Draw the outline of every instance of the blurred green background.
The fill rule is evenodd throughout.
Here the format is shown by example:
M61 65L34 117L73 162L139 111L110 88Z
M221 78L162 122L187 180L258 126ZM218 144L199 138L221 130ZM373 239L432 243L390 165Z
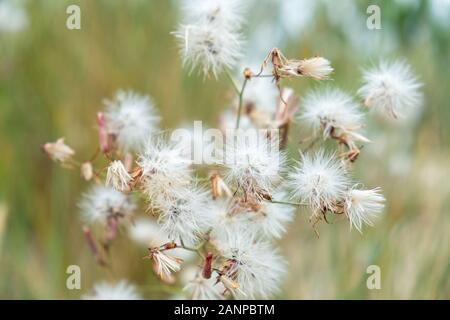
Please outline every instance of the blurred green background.
M107 274L94 263L83 238L76 205L80 194L87 186L76 170L66 170L51 162L39 149L42 144L63 136L81 159L89 158L96 146L95 113L102 108L102 99L111 96L119 88L132 89L152 96L162 117L162 128L169 129L199 118L212 126L233 93L226 77L205 80L196 74L188 75L182 68L175 41L170 33L178 23L178 1L109 1L48 1L15 1L26 15L27 23L17 32L0 31L0 298L54 299L77 298L100 279L125 278L139 284L146 298L171 298L166 290L152 289L156 282L149 264L140 259L147 253L124 238L113 249L114 275ZM381 59L405 58L424 84L425 103L422 112L409 120L390 123L370 116L369 135L373 143L366 146L356 165L355 176L369 187L381 186L387 199L386 211L373 228L365 228L363 235L349 231L346 222L320 226L320 239L316 238L308 222L307 213L300 211L280 245L290 265L280 298L307 299L450 298L450 292L450 182L449 138L450 134L450 6L446 0L426 1L248 1L245 31L248 40L243 64L261 62L271 47L278 46L287 56L300 58L320 54L331 60L335 70L333 84L354 93L360 84L361 69ZM73 263L82 268L82 291L66 289L66 267ZM366 26L366 9L369 4L378 4L381 8L382 30L368 30ZM81 30L67 30L66 25L66 6L77 3L81 9ZM368 290L366 268L373 263L381 267L382 285L381 290ZM302 79L284 83L293 87L300 96L315 83ZM300 137L301 128L292 134Z

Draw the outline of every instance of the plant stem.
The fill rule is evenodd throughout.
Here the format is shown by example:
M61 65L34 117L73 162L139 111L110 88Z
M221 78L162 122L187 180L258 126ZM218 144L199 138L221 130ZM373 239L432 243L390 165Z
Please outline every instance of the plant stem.
M204 256L200 250L200 248L196 247L194 248L186 246L183 244L179 244L181 245L177 245L177 247L182 248L189 251L196 252L203 260L204 258Z
M300 203L287 201L277 200L271 200L270 202L278 204L292 205L295 206L306 206L309 204L304 203Z
M249 79L245 78L243 83L241 89L239 89L228 70L225 71L225 72L230 81L231 82L234 89L239 97L239 101L237 113L236 125L236 129L239 129L241 115L242 111L243 99L243 94L248 80Z
M237 114L236 125L236 129L239 129L241 115L242 111L243 99L243 95L247 82L247 78L245 78L240 92L239 95L239 102Z

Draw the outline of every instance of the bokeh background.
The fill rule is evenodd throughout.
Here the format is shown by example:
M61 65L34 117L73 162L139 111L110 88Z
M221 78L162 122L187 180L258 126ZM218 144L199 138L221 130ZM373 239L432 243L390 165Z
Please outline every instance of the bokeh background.
M175 41L170 33L177 26L179 2L150 0L18 1L0 0L0 299L77 299L99 279L126 278L137 284L146 298L171 298L176 289L159 287L148 263L141 259L146 252L124 237L113 249L114 274L108 274L96 265L83 239L77 206L79 195L87 186L76 170L66 170L51 162L39 149L42 144L62 136L76 151L79 159L89 158L96 146L95 113L102 108L102 99L111 96L119 88L132 89L152 96L162 117L162 128L169 129L200 118L212 127L233 93L227 78L205 79L195 74L189 75L182 68ZM425 102L422 110L401 121L389 121L370 116L369 136L374 142L366 146L356 164L355 175L368 186L381 186L387 199L386 211L373 228L365 228L364 234L348 231L348 223L321 224L319 240L313 233L305 212L299 211L280 246L290 265L281 294L276 298L293 299L410 299L445 299L450 297L450 152L449 147L450 125L450 0L359 1L253 0L248 2L246 17L246 56L241 66L260 63L271 47L280 47L287 56L300 58L320 54L331 60L335 70L333 84L354 93L361 83L361 69L383 59L403 58L409 62L422 82ZM72 264L80 265L82 272L82 290L66 290L66 267ZM65 9L71 3L81 7L81 30L67 30ZM377 4L381 8L382 30L369 30L366 26L368 4ZM373 264L380 266L382 275L381 290L368 290L366 268ZM300 96L315 83L301 79L288 82ZM15 9L2 13L6 2ZM292 133L299 137L302 128Z

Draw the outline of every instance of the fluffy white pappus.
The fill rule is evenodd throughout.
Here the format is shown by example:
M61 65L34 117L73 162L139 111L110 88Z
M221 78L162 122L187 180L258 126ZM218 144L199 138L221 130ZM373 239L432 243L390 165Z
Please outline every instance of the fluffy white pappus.
M142 176L142 180L144 191L147 196L149 201L154 202L164 201L165 198L169 198L178 194L179 190L183 189L188 186L191 180L191 168L192 160L186 158L185 145L171 142L165 142L160 136L150 141L138 158L137 163L143 170Z
M130 284L126 280L122 280L115 283L103 282L97 283L94 287L91 294L85 295L81 299L88 300L141 300L142 298L138 292L135 286Z
M256 239L253 234L246 229L242 228L224 228L218 232L212 235L212 240L218 250L223 258L227 259L227 264L230 266L224 276L234 281L239 288L235 292L238 298L250 299L259 298L268 298L279 292L281 280L286 270L286 264L284 260L278 253L278 251L267 242Z
M372 219L378 216L383 211L385 199L381 192L381 188L376 188L368 190L361 190L353 188L346 193L344 210L350 222L350 228L355 227L361 233L363 222L373 227Z
M191 73L197 68L202 71L205 77L211 74L216 78L225 69L229 69L233 68L241 56L242 38L241 34L237 31L224 28L211 27L209 24L195 24L193 25L180 25L177 30L173 33L177 39L180 49L180 54L182 57L183 64Z
M144 217L140 217L135 220L128 228L128 233L130 238L139 245L148 248L156 248L162 246L170 241L166 233L161 230L161 226L154 220L149 218ZM182 258L185 261L190 260L196 257L195 253L181 248L173 248L175 249L166 250L165 253L170 256Z
M105 104L107 109L105 113L106 124L108 133L114 135L116 139L119 148L125 151L138 151L150 137L152 133L156 131L160 119L156 112L152 99L148 96L135 93L131 91L118 90L112 100L105 100Z
M88 192L84 193L78 207L81 209L82 219L86 222L91 224L96 223L106 224L109 217L114 217L118 218L122 221L126 218L128 218L132 215L136 205L131 197L120 192L110 187L99 185L95 185L88 190Z
M219 287L216 283L215 284L216 280L213 276L209 279L204 279L201 275L197 275L194 279L188 282L182 290L187 293L188 297L193 300L222 300L224 297L221 295Z
M132 225L128 228L130 238L137 243L144 246L152 248L154 247L158 247L170 241L169 240L166 235L164 235L159 226L155 221L149 218L141 217L136 219Z
M181 258L172 256L158 249L153 248L151 251L150 256L154 263L154 270L159 277L164 281L169 283L173 283L174 279L171 272L177 272L181 270L181 265L183 261Z
M264 78L256 79L252 81L248 81L245 89L245 93L243 97L246 104L250 104L258 110L263 112L271 116L275 114L279 97L279 93L276 87L273 83L272 79Z
M224 228L235 228L241 226L246 228L250 228L252 223L251 216L255 213L251 212L247 212L245 208L235 207L237 208L231 208L229 199L218 199L214 200L210 199L209 202L210 211L213 218L212 228L212 232L219 232Z
M313 154L301 155L301 161L296 164L289 175L289 184L293 193L291 198L297 198L311 206L315 213L324 209L333 210L338 201L343 200L349 185L349 180L343 163L331 155L326 154L322 149Z
M107 169L106 182L104 183L108 186L112 186L115 190L124 191L128 189L129 184L132 179L128 172L125 168L123 163L119 159L111 162Z
M322 131L324 138L328 138L334 129L336 134L342 133L351 134L360 129L363 125L364 117L360 110L358 105L350 95L338 89L328 87L324 90L316 90L309 92L303 100L302 107L304 112L299 113L299 120L308 125L316 133Z
M264 202L258 211L249 214L251 222L250 223L250 227L254 230L256 234L260 235L264 238L269 239L275 238L279 239L286 231L286 227L294 218L296 207L290 205L273 203L271 202ZM276 200L280 200L287 199L288 197L287 193L283 191L274 192L273 199Z
M16 1L0 1L0 32L11 32L9 33L17 32L25 28L29 24L29 19L26 11L24 7L20 2Z
M406 116L408 112L413 112L422 105L423 96L420 90L422 85L414 75L409 65L403 61L383 62L377 66L363 72L363 86L358 90L358 94L364 99L364 103L367 107L395 118Z
M226 170L226 178L230 183L234 183L246 193L253 195L270 193L274 185L281 180L281 175L285 161L285 154L279 148L279 140L275 137L269 139L265 134L259 134L257 130L251 130L241 131L239 130L234 134L227 135L223 159Z
M211 208L208 204L208 193L203 190L199 189L194 185L180 192L179 196L168 198L158 204L158 208L160 213L158 222L161 226L162 231L166 233L170 239L176 242L182 242L189 246L194 245L202 239L202 235L207 232L213 223L213 217L211 213Z
M239 29L241 26L243 18L244 4L242 0L188 0L183 3L182 10L183 21L187 23L201 23L210 25L212 27L220 27L230 29Z
M323 80L328 79L329 75L335 70L330 66L330 61L320 56L315 57L301 60L298 70L303 75L312 78L316 80Z

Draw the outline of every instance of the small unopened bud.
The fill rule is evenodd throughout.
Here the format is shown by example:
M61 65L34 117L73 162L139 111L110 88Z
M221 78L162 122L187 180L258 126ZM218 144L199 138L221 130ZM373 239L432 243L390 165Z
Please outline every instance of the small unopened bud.
M245 78L245 79L250 80L253 75L253 73L250 68L245 68L243 72L243 74Z
M169 242L164 245L164 248L167 249L173 249L177 247L176 243L172 241L173 242Z
M92 163L88 161L88 162L83 163L80 168L81 174L83 178L87 181L89 181L92 179L93 175L93 168Z
M103 113L99 112L98 114L97 112L96 123L97 121L98 130L99 146L102 153L108 153L110 150L109 136L106 128L106 124L105 119Z
M202 276L206 279L210 279L211 278L212 270L212 262L213 254L210 252L209 251L205 259L202 272Z
M132 169L130 173L129 173L131 177L131 180L129 184L130 188L132 189L137 185L141 178L143 173L143 169L141 167L137 167L133 169Z
M59 162L64 162L71 158L75 153L73 149L72 149L64 143L64 138L59 138L56 142L52 143L49 142L44 144L42 147L43 151L53 160Z
M222 196L223 195L229 197L233 196L231 191L218 173L213 173L210 178L212 189L212 193L213 199L217 199L217 198Z

